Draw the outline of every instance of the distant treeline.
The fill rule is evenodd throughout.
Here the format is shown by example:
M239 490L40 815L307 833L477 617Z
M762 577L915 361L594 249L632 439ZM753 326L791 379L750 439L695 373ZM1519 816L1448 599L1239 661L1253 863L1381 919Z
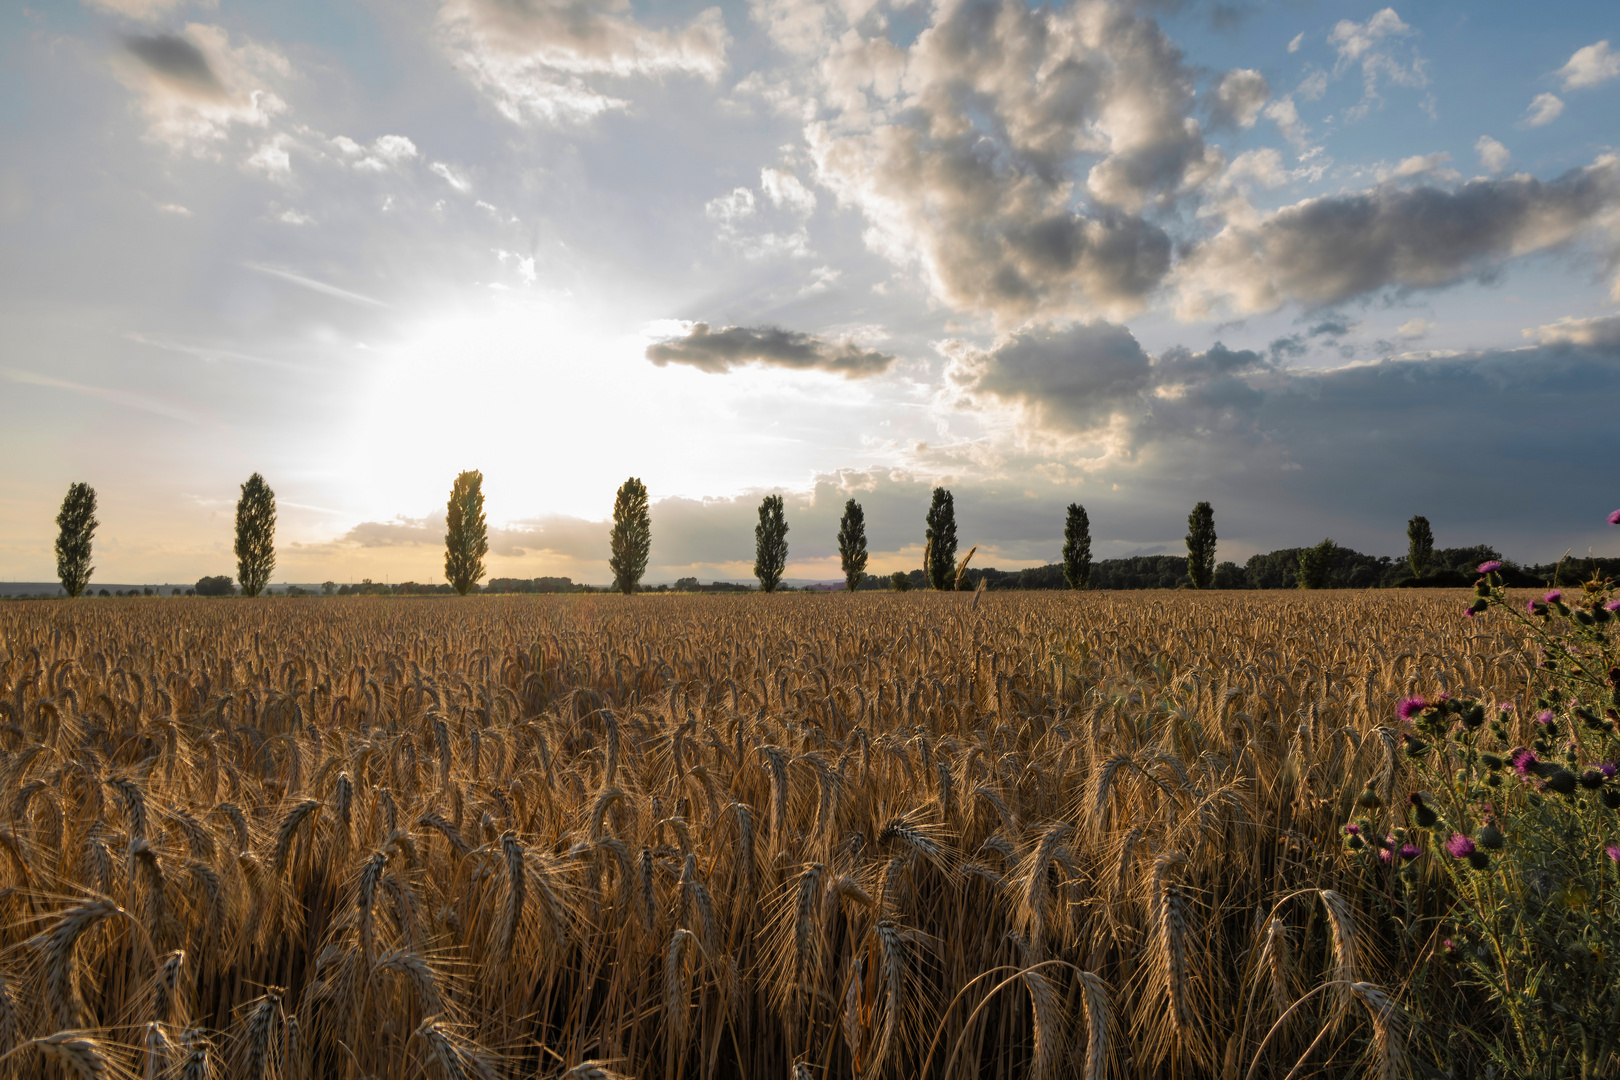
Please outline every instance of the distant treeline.
M1620 558L1572 558L1556 563L1522 565L1503 559L1499 552L1486 545L1435 550L1424 576L1414 576L1406 559L1369 555L1335 544L1326 588L1468 587L1478 579L1477 565L1490 559L1503 562L1501 577L1509 587L1570 586L1596 575L1620 578ZM1191 588L1186 555L1149 555L1092 562L1090 588L1116 590ZM1300 556L1310 548L1287 548L1253 556L1243 565L1228 561L1217 564L1212 587L1219 589L1291 589L1299 587ZM965 570L965 588L975 588L983 578L988 589L1068 589L1061 563L1014 571L1000 571L993 567ZM909 575L913 588L923 588L923 572L915 569Z

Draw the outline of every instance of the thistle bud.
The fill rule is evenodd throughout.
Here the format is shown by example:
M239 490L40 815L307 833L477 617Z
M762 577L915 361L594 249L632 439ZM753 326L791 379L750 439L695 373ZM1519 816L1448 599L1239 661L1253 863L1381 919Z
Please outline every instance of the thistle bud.
M1358 806L1369 809L1377 809L1383 805L1375 790L1374 781L1369 780L1358 796L1356 801Z
M1478 730L1486 721L1485 711L1482 705L1475 703L1472 707L1466 710L1461 717L1461 723L1469 731Z
M1415 791L1409 795L1409 803L1414 808L1416 826L1427 829L1433 828L1438 822L1438 815L1425 802L1421 793Z
M1605 807L1612 810L1620 810L1620 792L1613 789L1605 788L1600 795L1600 799Z
M1478 832L1478 842L1480 846L1492 850L1502 849L1505 839L1504 835L1493 825L1487 824Z
M1481 756L1481 761L1489 769L1493 771L1499 770L1504 767L1505 762L1502 758L1494 754L1484 752Z
M1566 796L1573 793L1578 783L1577 776L1567 769L1559 768L1550 774L1544 782L1547 789Z
M1489 868L1490 862L1489 856L1483 851L1476 850L1468 855L1467 859L1471 867L1477 871L1483 871Z
M1597 790L1604 785L1604 775L1596 769L1586 769L1579 778L1580 786L1588 790Z

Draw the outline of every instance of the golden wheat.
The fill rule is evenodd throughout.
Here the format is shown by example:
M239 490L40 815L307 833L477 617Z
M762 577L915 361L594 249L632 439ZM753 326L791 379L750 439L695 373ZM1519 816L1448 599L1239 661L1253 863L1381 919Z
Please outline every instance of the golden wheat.
M1400 1073L1412 1036L1399 1005L1415 954L1366 907L1381 884L1340 852L1336 828L1365 789L1388 805L1404 797L1394 703L1418 687L1526 704L1523 647L1500 622L1462 620L1456 596L1428 594L991 594L67 602L0 605L0 1055L89 1076L124 1067L188 1077L536 1076L913 1077L961 1044L951 1076L1215 1076L1251 1059L1278 1018L1326 982L1264 1046L1278 1076L1306 1053L1316 1068ZM1334 1024L1352 998L1366 1004L1374 1025Z

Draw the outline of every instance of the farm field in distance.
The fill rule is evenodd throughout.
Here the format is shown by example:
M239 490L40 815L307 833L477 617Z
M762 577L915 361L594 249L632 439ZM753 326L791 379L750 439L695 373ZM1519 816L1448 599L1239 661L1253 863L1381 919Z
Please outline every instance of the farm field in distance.
M0 604L0 1052L59 1031L89 1031L107 1058L138 1076L277 1078L630 1076L647 1078L1198 1077L1313 1075L1398 1075L1405 1055L1445 1061L1448 1031L1396 1021L1379 996L1412 1007L1412 970L1438 943L1402 932L1389 873L1345 851L1340 830L1369 784L1385 816L1405 810L1395 705L1410 694L1445 691L1518 706L1511 723L1526 724L1528 659L1511 620L1462 618L1462 590L891 594L63 601ZM1466 997L1429 987L1424 1004L1468 1023Z

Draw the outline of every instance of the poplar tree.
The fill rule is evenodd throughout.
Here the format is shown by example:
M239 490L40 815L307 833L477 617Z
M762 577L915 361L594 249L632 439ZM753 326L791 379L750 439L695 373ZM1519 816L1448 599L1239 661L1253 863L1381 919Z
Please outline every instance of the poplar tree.
M614 587L627 596L634 592L645 572L650 550L650 516L647 490L638 478L631 477L617 490L613 514L613 527L610 534L610 567L615 575Z
M1065 578L1071 589L1088 589L1091 566L1091 546L1088 515L1081 504L1071 503L1066 510L1065 541L1062 551L1063 570Z
M1434 541L1430 524L1426 517L1420 515L1411 517L1408 523L1407 532L1409 542L1408 561L1414 577L1422 577L1433 555Z
M933 489L931 505L926 517L924 571L930 586L937 590L948 589L953 583L957 540L953 494L942 486Z
M851 497L847 502L837 535L842 568L845 578L847 591L857 591L864 580L868 557L863 508Z
M482 490L482 473L477 470L462 471L455 479L447 505L445 578L464 597L486 573L483 559L489 548Z
M55 544L58 577L68 596L76 598L84 592L93 573L91 561L93 535L100 522L95 518L96 492L86 482L71 483L56 519L60 532Z
M1189 532L1186 538L1188 557L1188 574L1195 588L1206 589L1212 585L1216 554L1216 536L1213 519L1213 513L1210 503L1200 501L1188 517Z
M237 579L244 594L249 597L257 597L268 583L275 565L274 538L276 519L275 495L261 475L256 472L241 487L241 496L236 506L234 551L238 561Z
M756 558L754 572L764 592L771 593L778 587L785 569L788 553L787 534L788 526L785 520L782 496L770 495L763 499L759 508L759 520L756 526Z

